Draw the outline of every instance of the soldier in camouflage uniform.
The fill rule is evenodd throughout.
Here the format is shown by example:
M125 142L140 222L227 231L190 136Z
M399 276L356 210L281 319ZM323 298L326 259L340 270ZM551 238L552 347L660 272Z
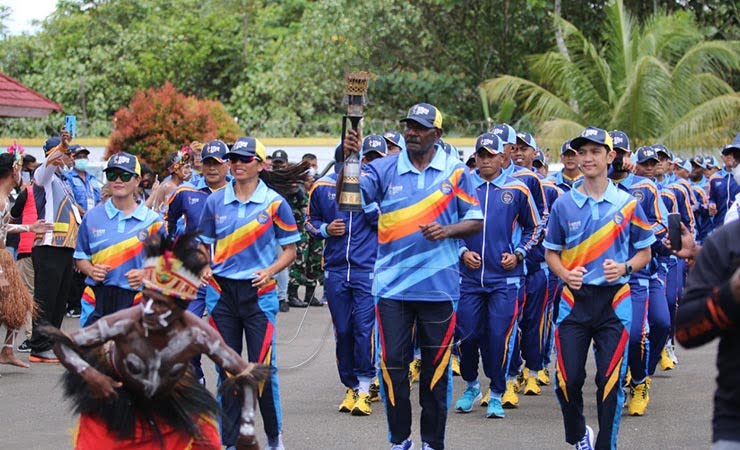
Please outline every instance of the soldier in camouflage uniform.
M322 261L323 247L323 241L311 238L305 229L305 212L308 202L308 197L306 193L311 186L298 186L295 195L290 195L287 201L291 205L301 238L301 241L297 243L297 253L295 262L290 267L290 276L288 288L288 304L291 306L304 307L309 305L314 306L324 306L323 302L314 295L317 285L323 281ZM305 286L306 290L304 300L298 297L298 286Z

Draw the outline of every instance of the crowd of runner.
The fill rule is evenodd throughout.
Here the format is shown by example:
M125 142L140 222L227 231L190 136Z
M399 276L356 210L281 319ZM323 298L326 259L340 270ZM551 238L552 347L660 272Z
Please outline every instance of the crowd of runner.
M660 143L634 148L626 133L590 127L560 146L561 171L548 172L549 151L538 147L534 136L500 123L478 137L469 158L443 140L443 117L432 104L414 104L402 122L404 129L365 136L351 129L336 149L334 169L320 178L315 154L292 164L282 149L269 156L258 138L245 136L233 142L195 142L167 156L163 181L138 157L121 151L106 161L104 184L88 172L89 149L73 144L67 132L45 141L45 160L39 164L16 143L0 155L3 237L8 252L0 251L0 289L8 299L0 303L0 321L8 329L0 362L28 367L14 352L28 352L31 363L62 363L70 372L64 386L81 413L77 448L97 448L127 439L154 448L173 439L198 448L253 448L253 403L259 403L269 449L284 449L275 345L276 316L290 308L328 305L335 331L338 412L367 417L378 400L384 404L392 450L411 450L411 389L419 382L421 449L444 449L447 410L504 419L507 409L527 407L527 399L553 384L565 424L565 441L579 449L615 448L623 406L629 415L642 416L649 406L651 390L670 388L653 380L656 370L676 370L676 313L692 260L670 248L667 216L678 214L685 237L697 246L740 214L740 188L733 174L740 161L740 138L716 154L682 158ZM342 160L355 150L361 156L361 211L341 211L337 203L345 187ZM597 370L598 434L583 417L585 365L592 343ZM216 407L207 401L201 352L216 360L221 395ZM80 319L80 330L70 335L59 332L64 316ZM95 404L127 394L107 415ZM452 374L461 376L465 389L452 395ZM26 329L26 340L13 344L19 329ZM189 404L175 404L181 395L192 397ZM220 435L210 423L220 416ZM116 415L131 415L132 421L116 420ZM202 258L188 263L188 251Z

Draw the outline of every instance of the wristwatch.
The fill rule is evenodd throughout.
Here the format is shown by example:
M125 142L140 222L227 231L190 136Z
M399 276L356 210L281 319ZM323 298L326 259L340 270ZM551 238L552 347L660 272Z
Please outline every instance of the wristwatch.
M624 263L625 267L625 275L631 275L633 271L633 269L630 263L628 262L626 262Z
M524 254L520 251L515 249L514 254L516 256L518 263L521 263L524 259Z

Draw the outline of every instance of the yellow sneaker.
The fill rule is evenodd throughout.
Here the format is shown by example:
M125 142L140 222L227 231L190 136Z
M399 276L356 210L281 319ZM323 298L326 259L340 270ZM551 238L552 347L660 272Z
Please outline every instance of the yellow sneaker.
M410 363L409 370L409 382L411 383L418 382L419 380L421 369L421 359L415 359Z
M502 404L504 408L509 409L515 408L518 406L519 400L515 381L508 381L506 389L502 397Z
M636 386L631 386L631 397L628 406L628 411L631 416L643 416L649 403L649 383L646 379L646 381Z
M460 376L461 372L460 371L460 367L459 358L453 354L452 359L452 363L451 361L453 376Z
M369 389L370 397L370 401L372 402L376 402L380 401L380 387L378 378L376 377L372 383L371 384Z
M372 412L370 398L369 393L360 393L355 404L353 409L351 411L351 415L356 416L369 416Z
M659 361L659 368L663 371L673 370L675 367L675 362L671 359L667 349L664 348L661 353Z
M537 372L537 380L540 385L550 386L551 382L551 381L548 368L543 368L543 369Z
M480 406L483 407L487 407L488 405L491 393L490 387L486 392L482 398L480 402Z
M354 407L358 397L357 393L352 388L348 388L344 399L339 406L338 409L339 412L351 412Z
M523 395L540 395L542 392L537 381L537 377L533 375L526 378L525 384L523 390Z

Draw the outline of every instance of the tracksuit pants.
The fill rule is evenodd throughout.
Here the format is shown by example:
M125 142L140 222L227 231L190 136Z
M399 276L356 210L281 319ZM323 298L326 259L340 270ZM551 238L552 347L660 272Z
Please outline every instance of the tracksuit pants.
M461 295L457 310L456 335L460 356L460 365L461 377L467 382L472 382L478 379L479 355L482 360L485 375L489 378L491 391L499 395L503 394L506 388L506 380L508 368L514 348L518 315L518 299L521 280L517 278L500 280L493 283L486 283L485 287L469 284L464 281L461 285Z
M189 302L187 309L199 318L202 318L206 308L205 294L206 290L206 286L199 286L197 298ZM198 381L204 378L204 374L201 363L201 355L199 354L193 358L191 363L193 367L195 376Z
M647 372L648 376L652 376L655 372L661 353L667 342L670 335L671 317L669 306L666 299L664 282L657 278L650 278L649 283L648 308L649 340L649 348L647 366Z
M635 381L643 381L647 375L647 363L649 355L649 327L647 319L648 313L649 285L649 280L641 278L639 279L632 277L629 282L631 294L632 314L629 347L629 357L628 362L632 380Z
M87 286L83 292L80 303L81 307L80 326L85 327L91 325L104 316L109 315L137 304L141 301L142 293L116 286L96 285L98 286Z
M273 280L264 287L259 289L251 286L251 280L236 280L215 276L215 280L221 288L221 296L209 312L213 322L226 343L237 353L241 355L243 340L246 336L248 361L271 365L271 376L260 384L258 391L259 407L267 437L272 440L279 436L281 429L281 414L275 350L275 338L274 333L278 308L278 301L276 293L276 282ZM222 443L226 446L235 445L239 432L239 421L242 405L237 396L218 396L222 407L221 428ZM219 368L219 382L224 380L227 376L224 369Z
M676 258L668 264L668 270L666 276L666 298L669 310L671 327L670 336L672 337L675 333L675 319L679 298L683 288L684 282L685 260Z
M545 337L545 345L543 357L543 368L546 368L550 365L553 346L554 330L554 325L557 320L558 314L558 308L563 286L562 280L553 272L548 269L548 282L546 312L546 321L547 331Z
M590 345L594 343L596 367L597 400L599 431L595 445L596 449L616 448L617 437L624 396L622 381L626 373L629 335L632 315L629 284L614 286L601 286L583 285L581 289L572 291L566 285L563 289L554 336L556 351L556 394L563 414L566 442L575 445L586 433L582 389L586 376L585 366Z
M519 342L521 350L521 355L525 362L526 367L532 372L530 375L536 375L536 372L542 369L543 355L545 351L544 345L546 334L546 306L548 283L548 270L540 269L527 275L525 285L526 295L523 308L521 321L519 327L521 335Z
M374 298L371 292L372 288L372 272L352 271L348 280L347 272L335 272L325 271L325 292L335 332L337 366L341 383L349 388L356 389L360 381L371 381L375 376L373 344L373 330L375 322Z
M421 372L419 386L419 393L421 409L421 439L435 449L440 450L444 449L445 431L447 414L452 395L451 369L450 362L456 316L453 301L408 301L378 298L376 302L377 338L379 353L381 391L386 410L390 442L398 445L410 436L412 421L409 378L409 365L413 358L412 343L412 327L416 324L417 336L421 352Z

